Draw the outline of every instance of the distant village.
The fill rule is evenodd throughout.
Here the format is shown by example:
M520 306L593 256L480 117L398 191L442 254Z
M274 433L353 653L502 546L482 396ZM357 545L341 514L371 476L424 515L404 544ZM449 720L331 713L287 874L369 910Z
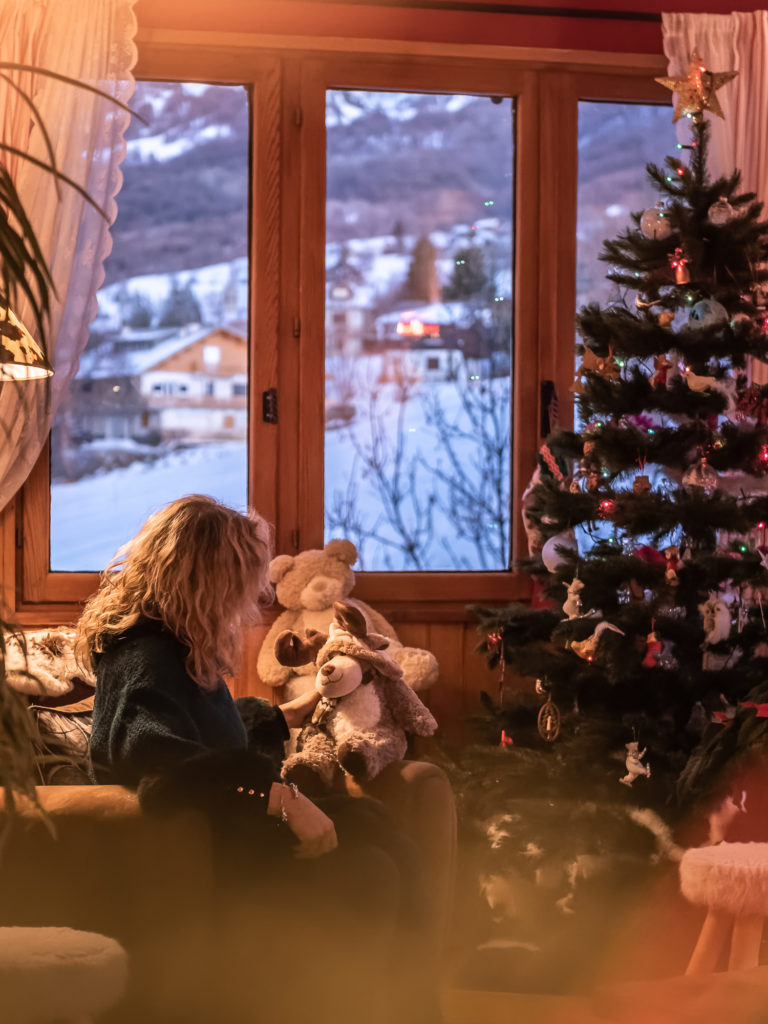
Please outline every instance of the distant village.
M77 448L99 446L102 466L107 446L126 452L122 464L142 454L141 449L161 445L245 439L247 427L248 389L248 262L245 257L175 275L147 275L114 284L99 292L99 310L66 407L61 410L57 422L58 441L53 454L55 475L69 480L88 472L88 458L77 456ZM382 381L398 371L421 383L450 380L471 381L510 372L509 327L499 339L499 322L511 323L511 226L489 218L428 236L435 253L433 280L419 301L404 299L402 292L412 266L415 239L394 235L328 244L326 254L325 327L327 366L335 359L357 360L366 355L378 355ZM469 249L482 251L488 271L486 295L444 299L443 295L459 255ZM346 395L335 394L330 372L326 403L329 429L353 419L356 410Z

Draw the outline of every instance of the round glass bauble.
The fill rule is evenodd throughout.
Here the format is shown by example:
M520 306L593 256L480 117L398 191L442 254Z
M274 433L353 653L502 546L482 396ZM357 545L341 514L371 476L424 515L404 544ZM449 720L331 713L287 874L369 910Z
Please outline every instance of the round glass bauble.
M555 572L566 560L566 555L557 549L567 549L567 553L578 555L578 546L574 530L570 529L553 536L546 541L541 552L542 561L549 572Z
M728 313L724 306L716 300L710 299L704 299L695 303L691 309L689 316L689 324L693 327L704 327L727 322L729 318Z
M709 207L707 215L709 222L715 225L722 225L728 223L737 214L733 207L728 201L726 197L721 197Z
M703 493L708 496L714 494L718 486L718 476L715 470L708 464L706 459L702 458L686 470L682 478L683 489L689 493Z
M655 207L647 210L642 214L640 222L640 228L642 232L646 237L654 239L666 239L672 232L672 227L667 216L663 202L658 202Z

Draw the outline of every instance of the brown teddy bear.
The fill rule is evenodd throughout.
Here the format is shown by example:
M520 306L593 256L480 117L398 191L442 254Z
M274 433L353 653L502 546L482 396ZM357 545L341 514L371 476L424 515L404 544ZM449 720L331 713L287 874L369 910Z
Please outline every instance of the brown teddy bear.
M271 561L269 571L270 581L276 585L276 597L284 609L270 628L261 646L257 662L257 674L266 685L285 686L286 699L301 695L312 688L315 670L311 660L305 664L281 665L275 654L275 641L283 631L290 630L299 635L313 629L326 636L334 619L333 605L338 601L345 601L363 614L368 630L385 636L390 641L389 654L401 666L404 680L414 691L426 689L436 681L439 670L433 653L422 649L402 646L392 627L385 618L364 602L348 597L356 579L351 567L358 557L356 547L348 540L336 539L328 542L323 549L310 549L295 556L279 555Z
M368 632L364 615L349 602L336 602L333 607L335 617L327 636L311 629L300 635L290 630L283 631L275 642L275 656L280 663L289 667L312 664L315 670L315 686L321 696L313 714L299 734L296 752L287 757L282 768L283 777L310 792L318 791L318 782L330 788L340 767L358 782L374 778L388 764L404 757L407 746L406 733L430 737L438 725L420 699L403 681L402 669L387 652L388 638L380 634Z

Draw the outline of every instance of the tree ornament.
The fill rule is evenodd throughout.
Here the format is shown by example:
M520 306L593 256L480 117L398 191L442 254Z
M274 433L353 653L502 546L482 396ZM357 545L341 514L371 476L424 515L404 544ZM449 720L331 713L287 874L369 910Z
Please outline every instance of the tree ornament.
M663 649L663 643L658 637L653 627L651 631L646 638L646 650L645 655L641 663L643 667L652 668L657 667L659 657Z
M763 443L760 447L755 462L755 471L761 475L768 473L768 444Z
M581 394L585 391L583 381L587 372L591 372L607 380L613 381L621 378L620 370L611 353L606 357L599 356L586 347L581 357L581 363L576 372L574 381L570 388L571 393Z
M677 574L682 565L682 561L680 557L679 547L676 545L671 545L664 549L665 569L665 578L668 584L672 586L678 586L679 579Z
M704 327L728 321L728 313L724 306L718 301L710 299L703 299L694 304L690 312L688 322L691 327Z
M542 477L548 477L553 479L562 484L565 480L568 472L568 464L564 458L554 454L548 444L544 443L540 448L537 458L537 463Z
M669 328L674 319L675 315L673 311L661 311L657 317L658 323L661 328Z
M672 233L672 227L666 214L666 206L663 200L659 200L654 207L647 210L642 214L640 222L640 229L645 236L652 239L666 239Z
M580 593L584 586L584 583L576 577L568 584L564 583L563 585L567 586L567 597L562 610L568 619L580 617L582 604L581 601Z
M499 672L498 693L498 702L501 707L503 701L505 686L505 669L506 665L504 648L503 635L500 631L488 633L486 647L489 652L495 653L498 657Z
M626 754L625 765L627 770L627 774L619 779L620 782L630 787L637 778L644 777L649 778L651 773L650 764L643 764L642 759L646 753L646 748L640 750L638 741L632 741L625 744Z
M679 247L675 249L673 254L669 254L668 259L670 266L675 272L675 282L679 285L685 284L690 282L690 274L687 266L689 261L685 255L683 249Z
M698 609L703 618L703 626L705 634L704 646L711 646L729 638L731 627L731 614L727 604L716 592L711 592L707 601L699 605Z
M706 458L702 457L685 471L682 478L682 486L685 491L692 494L700 492L707 496L714 494L718 487L718 476L716 472L708 463Z
M655 388L659 388L666 387L669 371L672 367L673 363L664 352L654 357L654 372L650 378L651 385Z
M561 723L561 717L559 709L549 696L547 701L543 704L539 711L537 719L537 729L539 734L545 741L550 743L555 741L560 733Z
M615 513L617 508L617 504L615 500L606 498L600 501L598 508L599 518L608 520L612 518Z
M725 196L721 196L718 200L709 207L707 214L708 220L715 225L724 225L734 218L736 211Z
M588 637L582 641L570 641L568 646L581 658L587 661L593 661L600 638L605 631L613 631L621 635L625 635L623 631L618 627L604 620L598 624L594 632Z
M542 561L549 572L553 573L568 560L557 548L562 548L578 556L578 546L574 530L568 529L549 538L544 544L541 551Z
M724 118L716 93L719 89L737 76L738 71L714 72L708 71L700 55L694 50L690 56L688 67L684 76L659 77L654 80L678 95L678 99L673 116L673 124L683 116L701 119L704 111L708 110L717 116Z
M764 395L761 386L752 384L741 394L736 403L736 415L738 419L754 419L758 425L764 426L768 424L768 396Z

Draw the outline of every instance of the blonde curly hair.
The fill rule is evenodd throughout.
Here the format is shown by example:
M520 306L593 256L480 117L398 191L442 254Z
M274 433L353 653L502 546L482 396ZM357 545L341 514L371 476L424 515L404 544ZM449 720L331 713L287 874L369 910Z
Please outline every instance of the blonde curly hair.
M267 577L271 548L270 526L254 512L244 515L208 496L192 494L176 500L149 517L137 535L122 547L102 574L98 590L86 604L78 624L75 651L80 666L91 669L94 655L143 617L160 621L190 649L184 665L190 675L203 689L215 689L222 676L233 673L242 651L243 628L260 620L260 605L273 596Z

